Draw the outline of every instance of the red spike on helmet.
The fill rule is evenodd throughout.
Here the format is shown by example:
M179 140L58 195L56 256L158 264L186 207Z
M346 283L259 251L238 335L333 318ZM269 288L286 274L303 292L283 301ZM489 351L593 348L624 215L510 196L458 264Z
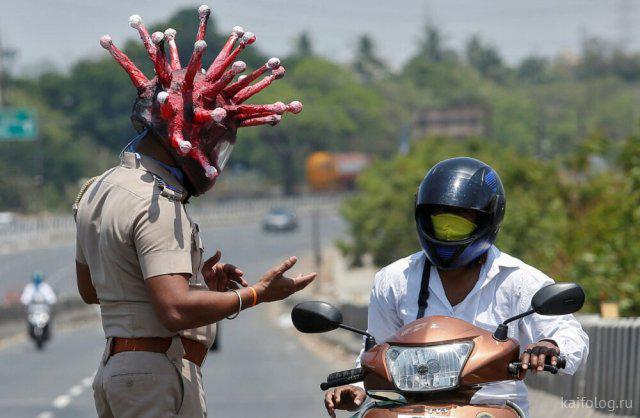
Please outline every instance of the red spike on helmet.
M257 38L250 32L246 32L239 26L235 27L226 43L206 72L202 68L202 56L207 46L205 40L207 24L211 11L207 5L198 8L199 24L192 56L186 68L182 69L175 40L176 32L173 28L150 36L139 15L132 15L128 23L138 31L155 69L157 76L149 80L122 51L115 46L108 35L102 36L100 43L127 72L138 92L132 115L132 121L136 130L150 129L159 137L186 174L188 181L187 187L193 195L200 195L212 187L223 168L236 141L236 132L239 127L279 123L284 112L299 113L302 109L302 103L294 101L287 105L281 102L264 105L244 105L243 102L269 85L275 80L283 77L285 72L278 58L273 58L260 68L232 83L233 79L246 68L242 61L233 62L241 52ZM165 41L168 45L169 53L168 61L164 49ZM268 71L272 73L251 84Z

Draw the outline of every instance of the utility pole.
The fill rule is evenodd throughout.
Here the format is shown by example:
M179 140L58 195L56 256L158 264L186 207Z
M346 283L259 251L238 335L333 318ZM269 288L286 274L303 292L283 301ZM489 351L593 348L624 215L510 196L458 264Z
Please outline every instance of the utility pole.
M322 263L321 231L320 224L320 212L318 208L313 208L311 215L311 241L314 261L315 265L315 269L319 276L321 275ZM322 284L322 276L316 282L316 289L318 293L322 293L323 289Z
M5 96L5 57L5 51L3 47L2 40L0 35L0 109L6 107Z

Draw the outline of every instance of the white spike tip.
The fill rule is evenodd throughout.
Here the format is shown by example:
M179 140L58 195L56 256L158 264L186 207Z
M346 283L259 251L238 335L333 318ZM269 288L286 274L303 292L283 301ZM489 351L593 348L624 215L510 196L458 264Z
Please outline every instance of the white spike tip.
M199 40L195 42L194 47L194 51L198 52L202 52L206 49L207 45L205 41L203 40Z
M138 28L143 24L142 19L140 15L134 14L129 17L129 25L132 27L137 29Z
M163 32L157 31L159 32L154 32L151 36L152 42L157 45L163 41L165 36Z
M179 146L179 150L180 154L184 156L185 155L189 153L192 149L193 147L190 141L181 140L178 144Z
M281 63L280 59L276 57L272 57L267 61L266 66L267 68L272 70L278 68L281 64Z
M234 74L237 74L242 72L245 71L246 67L246 63L242 61L237 61L233 63L231 69Z
M198 13L201 18L205 16L206 14L207 16L210 14L211 10L208 5L201 5L198 9Z
M164 35L168 38L175 38L177 31L176 30L172 28L169 28L165 30Z
M160 104L164 104L168 98L169 94L165 91L162 91L157 94L157 100Z
M243 44L247 44L247 45L251 44L256 41L256 36L251 32L245 32L242 36L241 43Z
M297 101L293 101L287 106L287 110L291 112L292 113L297 114L301 112L303 108L303 106L301 102L296 100Z
M226 110L224 108L218 107L220 108L215 108L211 113L212 117L215 122L220 123L226 118L227 114Z
M206 177L210 179L214 179L218 176L218 172L216 168L212 166L209 166L205 168L205 173Z
M105 35L100 38L100 43L103 48L108 49L113 43L112 39L110 35Z

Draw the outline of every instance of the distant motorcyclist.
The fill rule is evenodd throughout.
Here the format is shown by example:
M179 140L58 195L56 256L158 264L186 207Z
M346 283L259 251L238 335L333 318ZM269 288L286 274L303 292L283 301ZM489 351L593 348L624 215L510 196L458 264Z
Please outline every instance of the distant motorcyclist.
M50 285L44 281L44 275L40 272L34 272L32 276L32 281L26 285L22 292L21 299L22 304L27 307L27 327L29 335L34 341L38 349L42 349L44 344L51 336L51 330L52 326L51 322L52 314L51 316L52 307L57 301L56 295Z
M44 281L44 275L40 272L33 272L32 279L23 289L20 300L23 305L27 306L34 302L45 303L49 305L53 305L57 302L57 298L53 290L49 284Z
M506 199L502 183L496 171L481 161L470 158L452 158L440 162L429 170L418 189L415 205L415 220L422 251L401 259L382 269L375 276L368 311L368 332L373 335L378 343L383 343L403 326L419 318L437 315L455 317L492 332L505 320L530 309L532 296L541 288L555 282L542 272L501 251L494 245L505 213ZM566 357L565 374L573 374L586 359L588 352L588 337L573 315L547 317L535 314L520 319L509 330L509 336L518 340L523 348L521 355L524 370L542 371L547 358L554 366L560 354ZM498 400L515 402L528 415L527 389L523 381L510 381L485 386L474 395L472 403L484 403ZM335 409L355 410L362 404L367 395L362 388L354 385L346 385L327 391L325 395L325 405L330 415L335 417ZM529 245L544 245L532 241Z

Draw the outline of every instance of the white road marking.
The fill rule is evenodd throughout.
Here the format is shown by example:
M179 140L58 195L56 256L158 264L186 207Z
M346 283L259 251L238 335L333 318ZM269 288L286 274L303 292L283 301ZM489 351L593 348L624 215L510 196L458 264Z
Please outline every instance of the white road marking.
M68 406L71 401L71 396L64 394L66 395L61 395L54 399L53 403L52 404L53 407L59 409L66 408L64 407Z
M82 385L86 388L92 387L91 386L93 381L94 375L87 377L82 380Z
M77 386L73 386L69 391L69 395L72 397L74 397L78 396L84 391L85 387L82 385L75 385Z
M58 409L62 409L68 406L74 398L82 394L84 390L90 387L92 383L95 373L95 372L88 376L83 378L79 384L73 386L68 390L66 394L61 395L55 398L52 403L53 408ZM54 412L49 411L45 411L41 413L35 418L55 418Z

